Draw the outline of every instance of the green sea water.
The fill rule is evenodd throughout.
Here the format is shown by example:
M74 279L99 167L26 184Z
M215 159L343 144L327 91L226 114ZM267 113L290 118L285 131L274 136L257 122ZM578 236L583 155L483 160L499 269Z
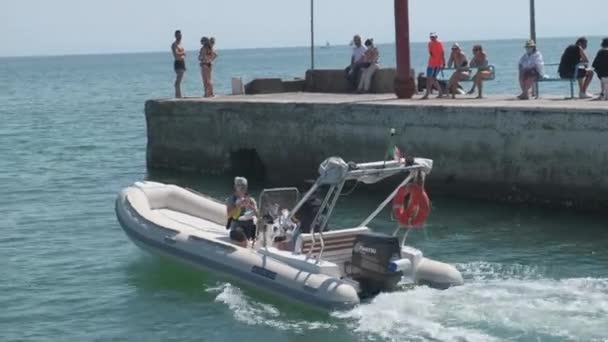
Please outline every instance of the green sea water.
M608 225L604 216L433 197L433 209L426 231L411 235L410 242L430 257L455 264L465 276L466 285L444 291L420 287L384 294L350 311L322 313L307 310L236 284L146 254L130 242L117 223L112 206L120 189L144 178L188 186L221 198L230 190L231 178L146 171L144 100L171 95L171 57L165 53L149 54L20 58L0 59L0 341L454 341L603 341L608 339ZM306 66L308 49L291 49L220 51L216 75L219 92L227 92L229 75L298 77ZM356 225L383 199L383 195L361 188L341 200L332 224L341 228ZM488 42L497 57L502 55L502 70L512 68L509 55L520 55L520 41ZM342 66L346 46L319 51L318 64L329 67ZM188 95L200 91L198 72L191 61L184 88ZM388 232L394 227L385 212L371 224L376 230ZM496 81L495 93L516 93L508 80ZM565 40L549 40L546 54L558 54Z

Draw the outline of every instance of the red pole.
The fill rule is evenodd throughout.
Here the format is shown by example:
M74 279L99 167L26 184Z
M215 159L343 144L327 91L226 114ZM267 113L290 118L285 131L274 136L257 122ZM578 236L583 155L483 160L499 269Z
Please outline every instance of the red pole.
M409 15L408 0L394 0L395 14L395 28L396 50L397 73L395 81L395 93L398 98L411 98L416 93L416 89L414 79L410 73L411 68L410 57L409 21Z

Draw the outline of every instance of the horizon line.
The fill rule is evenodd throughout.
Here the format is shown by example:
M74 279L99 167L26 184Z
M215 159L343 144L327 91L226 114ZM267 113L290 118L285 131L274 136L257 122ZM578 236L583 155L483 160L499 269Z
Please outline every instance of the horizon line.
M20 55L0 55L0 59L19 58L61 57L94 56L124 55L127 54L145 54L160 53L165 52L162 50L148 50L144 51L128 51L106 52L95 52L73 53L42 54ZM260 50L270 49L283 49L306 48L310 48L310 45L296 45L288 46L273 46L229 48L219 50L224 51ZM499 41L525 40L529 38L515 37L516 38L482 39L470 39L458 40L458 42L476 42ZM574 38L574 36L541 36L536 39L557 39ZM395 40L391 42L382 42L376 44L378 45L395 44ZM339 44L330 46L334 47L348 47L348 44ZM426 39L425 41L410 41L411 44L427 43ZM601 37L601 35L590 35L586 37ZM320 44L314 46L317 47L323 47L326 45ZM197 51L195 50L185 50L188 51Z

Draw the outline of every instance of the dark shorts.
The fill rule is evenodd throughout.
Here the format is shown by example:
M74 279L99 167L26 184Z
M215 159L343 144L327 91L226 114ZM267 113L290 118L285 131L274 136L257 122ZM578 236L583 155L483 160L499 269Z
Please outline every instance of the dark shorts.
M229 233L229 236L231 240L238 242L242 242L247 240L247 237L243 229L239 227L236 228L232 229L231 229Z
M177 72L184 71L186 70L185 61L183 60L175 60L174 63L174 71Z
M541 77L536 69L529 69L523 71L523 77L526 78L531 78L538 79Z
M573 79L575 78L574 71L569 71L571 72L561 72L560 74L560 78L565 79ZM584 68L579 68L577 73L576 74L576 78L579 79L584 78L586 75L587 70Z
M254 220L242 221L236 220L232 220L230 233L232 239L232 236L233 232L238 230L242 232L247 240L252 240L255 238L256 232L256 227L253 221Z
M439 73L441 70L441 68L439 67L433 67L429 66L428 68L427 66L426 74L427 78L433 77L431 78L436 78Z

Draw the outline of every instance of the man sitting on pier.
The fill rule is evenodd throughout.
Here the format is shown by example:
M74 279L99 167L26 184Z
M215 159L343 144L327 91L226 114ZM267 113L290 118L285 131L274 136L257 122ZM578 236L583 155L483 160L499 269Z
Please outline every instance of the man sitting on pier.
M351 59L350 65L345 69L346 76L350 84L352 90L356 90L360 72L362 68L369 66L369 63L364 62L364 55L366 50L366 47L362 45L361 37L358 35L353 36L353 42L354 44Z

